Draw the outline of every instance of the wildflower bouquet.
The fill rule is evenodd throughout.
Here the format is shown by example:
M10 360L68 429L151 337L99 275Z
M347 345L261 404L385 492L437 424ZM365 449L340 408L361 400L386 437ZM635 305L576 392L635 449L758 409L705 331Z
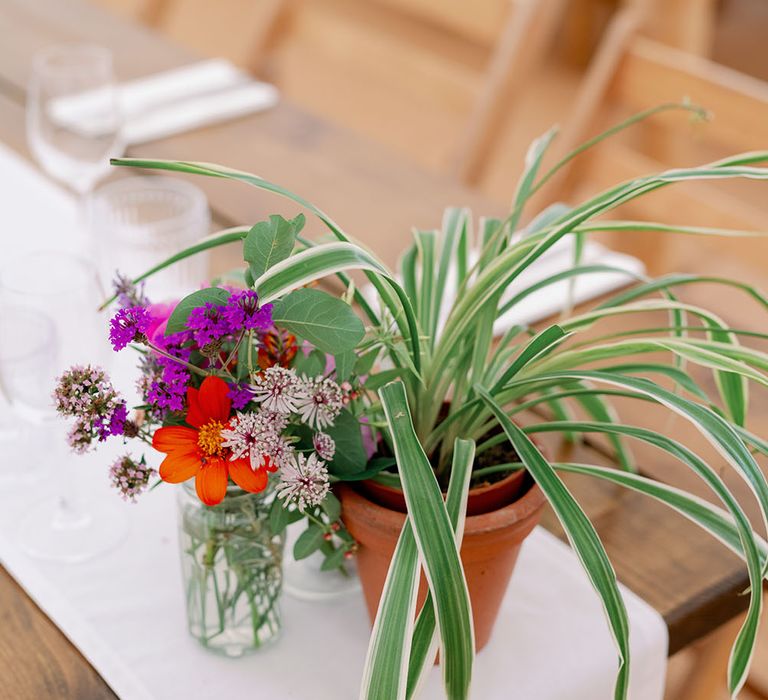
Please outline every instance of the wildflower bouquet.
M272 474L277 497L272 520L279 532L286 523L306 516L322 537L312 540L322 544L331 562L340 565L345 554L349 556L354 544L338 523L339 505L329 486L329 469L345 469L350 459L365 460L361 429L355 416L351 368L343 369L305 340L300 347L294 334L273 324L273 304L260 305L256 291L215 286L197 291L180 303L150 303L142 288L119 276L115 286L120 307L110 321L109 339L115 352L131 346L139 355L137 390L142 400L129 417L126 399L120 396L103 370L96 367L72 367L59 380L53 395L58 413L74 420L68 441L75 452L81 453L112 436L122 436L126 443L144 444L165 455L157 469L148 465L146 457L121 456L110 468L110 479L125 499L135 501L155 477L174 484L194 479L196 494L207 507L222 503L231 484L253 494L267 490ZM345 452L337 455L336 440L344 443ZM305 556L315 550L299 547L298 556ZM324 293L305 289L312 299Z
M677 169L624 182L573 207L553 205L520 227L526 203L563 164L606 136L673 105L666 105L634 117L575 151L542 175L542 162L555 130L533 142L507 219L481 219L475 235L466 209L447 210L440 231L416 231L414 245L404 252L398 276L351 238L327 214L297 195L259 177L210 164L129 159L116 164L228 178L287 197L316 216L336 241L317 244L298 235L296 223L279 219L222 231L162 263L135 282L178 260L221 245L241 241L247 269L242 279L261 311L271 304L272 322L335 357L336 385L354 374L367 377L349 414L359 433L363 415L376 433L369 460L327 469L334 479L359 480L377 475L400 483L408 510L380 601L363 676L362 698L413 697L439 648L445 691L451 699L468 697L474 654L472 610L459 554L470 482L475 475L526 469L550 504L603 605L619 656L615 698L626 698L630 665L627 615L612 566L594 528L560 476L564 471L585 474L647 495L677 510L745 559L751 584L747 616L735 642L729 668L730 691L736 694L745 680L756 639L768 550L716 468L673 437L621 422L611 403L615 395L656 405L693 424L750 486L768 523L768 484L752 453L768 454L766 441L745 429L749 383L767 385L768 355L741 344L743 334L706 309L679 301L676 287L703 282L740 288L764 310L768 301L761 292L739 281L689 275L633 280L635 285L586 311L575 312L539 331L518 325L494 339L494 322L527 295L561 281L616 269L581 263L578 244L572 268L534 284L509 299L506 288L559 240L600 230L658 230L689 235L738 235L744 232L630 221L593 221L624 203L665 186L694 179L739 178L768 179L768 152L748 153L692 168ZM257 354L257 329L230 328L220 355L194 341L199 319L211 312L207 304L229 307L230 292L209 288L181 300L168 321L167 334L191 333L192 343L170 351L156 343L145 346L151 360L190 351L184 362L218 378L204 379L188 367L194 386L186 395L186 425L164 425L154 443L172 457L169 476L179 480L197 475L206 499L220 496L226 473L248 485L271 478L272 459L239 463L252 433L238 434L239 415L228 415L230 393L247 388L258 411L276 411L278 393L289 387L291 407L315 429L307 404L317 383L306 384L294 396L293 381L280 372L278 385L242 358ZM667 452L704 480L724 509L637 474L626 441L639 440ZM616 467L551 462L529 436L536 432L608 435L616 451ZM619 315L642 317L650 312L662 317L646 328L589 338L583 332ZM306 286L325 276L336 277L347 288L341 299ZM477 458L504 442L514 457L487 469ZM712 373L717 393L705 390L682 367L690 362ZM376 304L361 294L347 274L350 269L362 270L375 290ZM430 586L427 601L416 619L416 591L421 567ZM289 462L297 474L313 468L323 456L304 439L313 460ZM546 409L534 423L521 428L512 418L528 408ZM286 497L303 492L289 470ZM336 442L336 457L348 446L327 429ZM449 278L456 278L458 293L448 296ZM367 323L365 329L350 305L354 302ZM195 439L206 463L189 449ZM572 418L575 404L589 419ZM290 439L304 440L296 427ZM635 358L653 352L652 361ZM130 336L135 343L147 329Z

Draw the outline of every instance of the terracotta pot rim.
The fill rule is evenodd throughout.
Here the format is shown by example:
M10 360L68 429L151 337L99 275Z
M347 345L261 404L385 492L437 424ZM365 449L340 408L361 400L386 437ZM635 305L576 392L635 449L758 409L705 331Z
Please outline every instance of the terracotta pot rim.
M476 534L508 527L526 519L542 507L546 499L537 484L531 480L527 490L523 494L504 507L482 514L466 516L464 535ZM399 530L406 516L400 512L377 503L360 492L350 484L342 482L341 487L349 505L368 508L373 511L374 518L383 525L394 530ZM488 488L493 488L497 484L491 484Z

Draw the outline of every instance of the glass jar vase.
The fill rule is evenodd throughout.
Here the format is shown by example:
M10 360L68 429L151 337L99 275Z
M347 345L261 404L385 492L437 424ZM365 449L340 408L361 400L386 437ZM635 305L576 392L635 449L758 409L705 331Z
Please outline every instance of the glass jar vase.
M196 495L193 482L185 482L179 490L178 498L181 558L189 631L203 646L226 655L236 657L265 646L277 638L281 629L280 598L282 587L282 560L285 534L276 535L271 531L268 515L275 491L268 487L263 493L251 494L231 485L222 503L212 507L204 505Z

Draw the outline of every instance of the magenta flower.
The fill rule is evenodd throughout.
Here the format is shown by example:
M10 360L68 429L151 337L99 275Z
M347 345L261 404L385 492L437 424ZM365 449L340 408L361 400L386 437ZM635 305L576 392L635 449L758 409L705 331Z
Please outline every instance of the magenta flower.
M246 407L248 403L250 403L254 395L249 385L245 384L238 384L230 383L229 386L230 389L228 395L232 402L232 407L236 410L241 410Z
M197 345L201 348L221 340L232 332L231 326L224 314L226 307L208 302L204 306L193 309L188 318L187 327L192 332L192 336Z
M115 316L111 319L109 337L115 351L120 351L132 342L141 342L146 341L146 333L151 323L151 319L148 311L145 307L135 306L119 310Z
M254 290L244 290L235 292L231 295L224 309L223 314L229 325L230 329L234 333L244 330L252 330L265 331L272 327L272 304L267 304L260 308L258 302L258 296Z

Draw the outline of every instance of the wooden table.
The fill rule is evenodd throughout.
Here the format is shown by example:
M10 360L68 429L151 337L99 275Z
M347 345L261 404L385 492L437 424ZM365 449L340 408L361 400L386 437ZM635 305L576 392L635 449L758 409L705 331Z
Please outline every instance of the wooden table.
M325 123L291 105L283 103L269 112L136 147L130 155L212 161L256 172L297 191L332 214L351 234L374 248L390 264L409 239L411 226L437 226L444 206L454 204L469 205L478 214L500 215L506 208L395 157L377 145ZM670 654L707 634L746 607L747 574L738 559L681 517L647 498L580 477L566 480L595 523L622 582L661 612L670 630ZM0 140L25 155L24 116L25 82L32 52L55 42L90 41L107 45L115 52L118 77L128 79L190 62L195 57L143 28L133 26L94 7L71 0L37 0L33 3L0 0ZM115 697L99 676L4 571L0 572L0 698L96 698ZM258 221L273 212L294 213L295 207L264 193L234 183L198 178L194 182L205 189L218 225ZM636 450L643 471L668 481L692 486L690 478L676 465L656 452ZM611 463L599 443L594 447L552 445L552 449L572 450L567 459L603 464ZM753 430L768 427L768 417L763 409ZM636 423L649 425L646 405ZM639 409L628 405L629 424ZM735 307L720 312L730 321ZM689 431L677 422L674 431ZM319 231L320 227L312 221L309 228Z

